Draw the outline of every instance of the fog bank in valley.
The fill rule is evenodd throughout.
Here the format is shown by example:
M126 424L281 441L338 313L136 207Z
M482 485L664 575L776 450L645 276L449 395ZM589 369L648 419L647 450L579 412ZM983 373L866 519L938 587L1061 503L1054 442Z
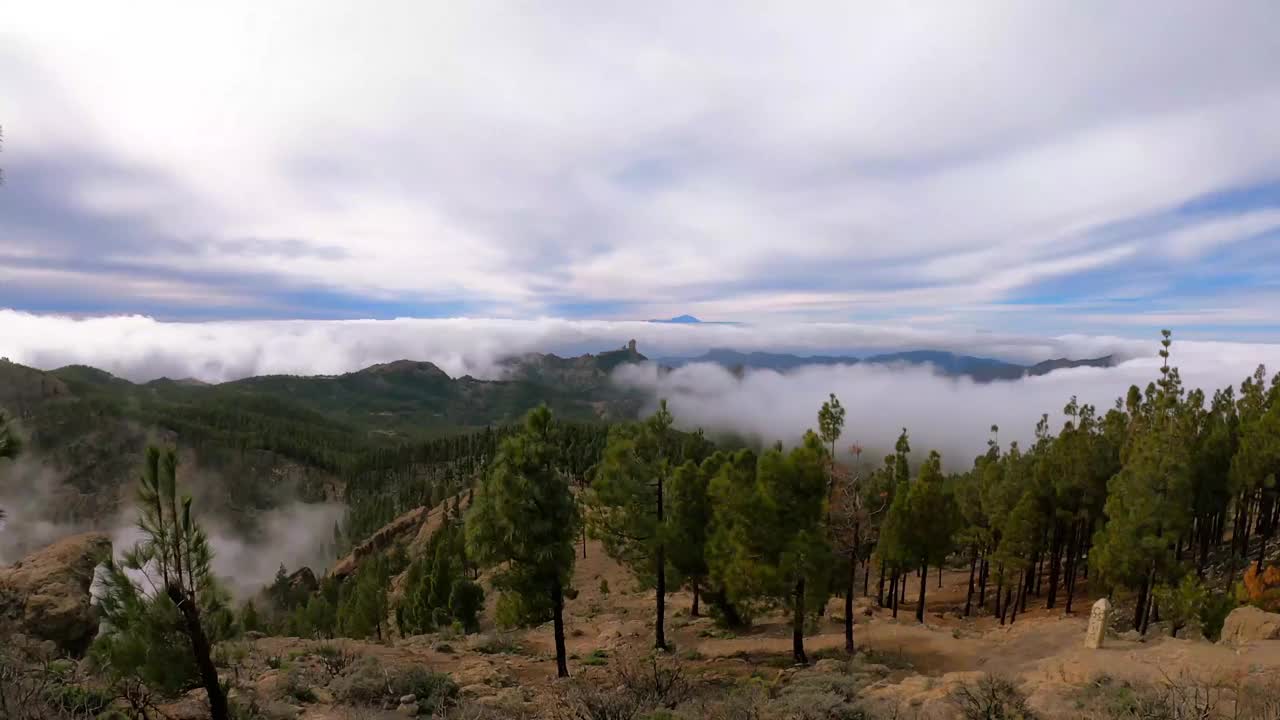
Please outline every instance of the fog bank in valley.
M1073 368L1007 382L982 383L940 376L927 367L853 366L808 366L784 373L767 370L748 370L740 378L717 365L697 364L666 372L651 364L618 368L615 381L667 399L680 427L745 434L769 441L793 442L816 423L816 411L833 391L848 410L842 445L857 443L866 448L872 462L891 449L900 429L908 428L914 452L940 451L951 468L967 466L985 447L991 424L999 425L1002 445L1016 439L1024 444L1033 437L1034 425L1042 413L1048 413L1054 429L1061 426L1062 409L1073 395L1105 411L1134 384L1144 387L1159 376L1158 344L1151 341L1146 355L1124 360L1112 368ZM1273 373L1280 369L1280 345L1175 341L1172 359L1188 388L1201 387L1210 397L1214 389L1239 383L1262 363Z
M197 516L208 535L214 554L212 565L215 574L222 579L235 597L244 598L271 582L281 563L291 572L305 564L321 575L334 560L334 527L346 511L341 503L306 503L285 498L278 507L255 514L252 523L232 523L220 512L210 512L210 504L200 500L217 491L214 473L191 468L184 473L188 481L196 477L197 484L184 484L183 491L195 495ZM27 455L15 462L0 461L0 508L5 509L5 519L0 521L0 565L8 565L62 538L91 530L109 535L117 558L142 537L137 525L137 512L132 502L135 486L131 480L120 487L121 499L120 509L105 516L93 514L87 504L91 500L63 481L59 474L41 463L36 455ZM95 507L103 504L100 498L93 500Z

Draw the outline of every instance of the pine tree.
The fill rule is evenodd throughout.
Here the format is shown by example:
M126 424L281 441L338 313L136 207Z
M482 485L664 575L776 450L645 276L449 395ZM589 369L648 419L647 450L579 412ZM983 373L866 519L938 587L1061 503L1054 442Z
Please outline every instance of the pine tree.
M672 417L664 400L654 415L638 425L620 425L613 428L590 490L588 524L611 557L626 565L641 582L655 588L655 648L665 649L665 609L666 583L669 561L667 552L670 530L667 511L669 478L674 468L671 455L673 451Z
M528 595L540 593L549 598L552 609L558 676L568 677L563 620L563 601L565 589L571 584L575 556L574 545L579 521L577 508L567 480L559 470L559 452L553 441L554 427L550 411L544 406L527 414L522 430L504 439L490 472L481 480L465 522L468 554L482 567L504 566L499 578L516 592Z
M355 638L375 637L379 642L385 639L384 628L388 613L387 586L390 579L386 559L381 555L374 555L365 560L354 575L344 582L342 600L336 614L336 623L343 636Z
M453 583L448 605L448 609L452 617L461 624L465 632L470 633L478 631L479 627L479 617L484 605L485 593L482 587L475 582L465 578L460 578Z
M942 486L942 456L933 451L920 468L920 475L910 487L906 501L906 512L910 526L905 534L906 550L909 559L920 571L920 596L915 608L915 619L924 624L924 595L931 566L941 566L951 548L952 518L955 511L951 504L951 498Z
M229 707L212 658L212 641L202 616L225 608L225 596L218 588L210 570L211 551L205 533L193 517L191 498L179 498L176 484L177 454L151 447L147 451L138 493L139 525L144 537L123 555L122 567L110 562L101 603L105 621L112 629L106 634L99 652L118 661L116 667L121 668L126 657L138 661L135 672L145 672L142 665L155 662L156 655L137 656L129 648L147 644L163 631L154 629L167 617L185 637L190 657L208 697L213 720L227 720ZM155 596L143 596L123 570L142 575L155 591ZM173 651L171 643L164 650Z
M750 602L754 600L790 601L793 625L793 656L796 663L807 664L803 641L805 616L826 601L826 572L830 566L830 550L823 522L825 516L827 480L826 451L820 437L809 431L802 445L786 453L777 447L762 454L753 469L745 463L754 457L740 452L711 482L714 512L713 533L709 543L708 561L713 576L735 602Z
M261 621L253 601L248 600L242 610L241 617L241 626L245 632L257 632L261 630Z
M681 465L672 476L670 484L669 532L670 544L669 561L683 582L689 586L693 595L691 615L697 618L700 614L700 595L709 574L706 556L706 549L712 521L712 509L709 491L710 479L718 467L715 460L709 459L699 465L690 460Z
M1265 381L1259 380L1248 393L1240 429L1239 445L1231 462L1231 474L1242 495L1256 503L1258 545L1255 562L1255 572L1261 572L1269 543L1273 536L1277 525L1274 517L1278 496L1277 479L1280 479L1280 375L1269 392L1265 392Z
M1135 388L1130 391L1131 431L1123 455L1125 464L1109 484L1105 507L1106 523L1096 536L1090 561L1104 585L1138 589L1138 599L1134 622L1135 628L1144 633L1149 625L1155 587L1177 570L1176 544L1190 526L1193 497L1191 481L1191 441L1178 371L1168 365L1170 334L1165 330L1160 355L1164 360L1159 382L1149 387L1143 399Z
M846 411L834 393L830 393L828 400L823 403L818 413L819 436L828 448L828 458L831 464L831 474L829 478L829 490L834 487L834 472L836 457L836 444L842 434L846 415Z

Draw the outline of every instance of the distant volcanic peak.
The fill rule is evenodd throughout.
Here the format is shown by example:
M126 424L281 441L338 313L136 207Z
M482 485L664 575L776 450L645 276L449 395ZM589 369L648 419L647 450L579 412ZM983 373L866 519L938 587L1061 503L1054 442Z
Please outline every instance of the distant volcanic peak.
M678 316L666 319L652 319L648 322L658 323L677 324L698 324L703 322L698 318L688 314L683 314Z
M416 374L448 377L447 373L431 362L402 359L386 363L376 364L360 370L356 374L386 375L395 374Z

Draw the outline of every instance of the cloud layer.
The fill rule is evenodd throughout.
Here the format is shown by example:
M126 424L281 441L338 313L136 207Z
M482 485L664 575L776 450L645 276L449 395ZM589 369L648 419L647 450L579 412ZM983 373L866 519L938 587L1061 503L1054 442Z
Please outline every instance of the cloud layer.
M1144 387L1159 377L1160 362L1153 343L1148 352L1111 368L1073 368L1011 382L978 384L967 379L944 378L926 367L898 368L883 366L811 366L783 374L767 370L749 371L740 379L716 365L696 364L661 374L654 365L622 367L616 380L667 399L679 425L689 428L700 427L773 441L793 442L816 423L816 412L830 392L837 394L848 412L842 445L857 443L868 449L864 459L877 464L882 453L890 452L901 428L909 429L914 451L940 450L950 468L964 467L986 448L990 425L999 425L1001 442L1029 442L1040 414L1048 414L1055 429L1061 426L1061 411L1073 395L1104 412L1133 385ZM1172 358L1188 388L1201 387L1210 397L1215 389L1238 384L1261 363L1280 371L1280 346L1175 341Z
M6 87L5 162L8 183L0 193L0 306L44 311L148 313L168 317L330 317L422 315L653 317L689 312L710 318L893 321L944 328L999 327L1032 334L1117 332L1170 320L1220 336L1278 336L1267 310L1280 298L1280 135L1280 49L1275 2L1124 4L1056 3L931 6L822 2L723 9L677 2L639 5L386 2L375 10L347 2L222 3L207 9L162 2L133 3L129 10L54 1L12 7L0 32L0 86Z
M1029 362L1067 356L1075 358L1146 353L1149 343L1113 337L1064 336L1055 338L851 323L781 323L754 325L673 324L627 321L588 321L563 319L513 320L473 318L324 321L164 322L141 316L77 318L0 310L0 356L45 370L72 364L88 364L138 382L165 376L216 382L262 374L335 375L398 359L431 360L453 376L498 377L497 359L526 352L552 352L569 355L615 349L635 338L641 352L652 358L697 354L715 346L745 351L768 350L808 354L857 353L909 349L938 349Z
M1072 395L1105 409L1132 384L1144 385L1157 377L1157 332L1146 339L1075 335L1055 337L915 329L907 326L837 323L783 323L752 325L694 325L554 319L512 320L458 318L345 321L162 322L142 316L77 318L0 311L0 356L48 370L72 363L89 364L135 381L189 377L214 382L261 374L338 374L397 359L431 360L452 376L500 377L499 359L524 352L552 352L569 355L619 348L633 338L649 358L696 355L711 347L813 354L858 354L910 349L937 349L1028 363L1063 357L1078 359L1113 354L1120 364L1108 369L1078 368L1008 383L978 384L935 376L928 368L901 369L878 366L810 367L787 373L749 372L741 381L717 367L692 365L663 376L652 365L624 369L617 380L669 398L683 425L754 434L767 439L792 440L813 424L816 410L829 392L836 392L850 409L846 438L873 448L888 447L899 428L910 427L919 447L946 450L949 457L966 457L982 449L990 424L1000 425L1003 439L1027 439L1041 412L1055 416ZM1189 386L1210 390L1238 383L1261 363L1280 370L1280 344L1186 341L1175 331L1174 358Z

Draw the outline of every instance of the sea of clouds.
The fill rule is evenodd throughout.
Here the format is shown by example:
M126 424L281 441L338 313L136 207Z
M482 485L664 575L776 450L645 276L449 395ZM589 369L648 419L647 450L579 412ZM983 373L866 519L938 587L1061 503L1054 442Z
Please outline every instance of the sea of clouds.
M476 318L312 321L165 322L142 316L74 318L0 310L0 357L46 369L76 363L89 364L138 382L164 376L216 382L260 374L337 374L403 358L432 361L453 376L500 377L502 358L527 352L551 352L568 355L619 348L633 338L649 358L696 355L712 347L808 354L858 354L910 349L935 349L1028 363L1052 358L1114 356L1114 367L1066 369L1010 382L983 383L939 376L930 367L811 366L784 373L756 370L737 376L717 366L696 364L665 373L653 364L621 368L616 381L668 400L681 425L757 436L763 440L793 441L814 424L817 407L834 391L849 410L843 442L858 442L874 452L889 447L902 427L909 428L916 449L939 449L951 463L965 463L984 448L991 424L999 425L1001 441L1028 440L1042 412L1056 420L1072 395L1105 410L1133 384L1143 386L1158 377L1158 336L1146 339L1078 335L1047 337L968 331L943 331L849 323L733 324L668 324L637 321L546 319L518 320ZM1262 364L1280 371L1280 344L1184 341L1175 336L1173 358L1188 386L1211 390L1238 383Z

